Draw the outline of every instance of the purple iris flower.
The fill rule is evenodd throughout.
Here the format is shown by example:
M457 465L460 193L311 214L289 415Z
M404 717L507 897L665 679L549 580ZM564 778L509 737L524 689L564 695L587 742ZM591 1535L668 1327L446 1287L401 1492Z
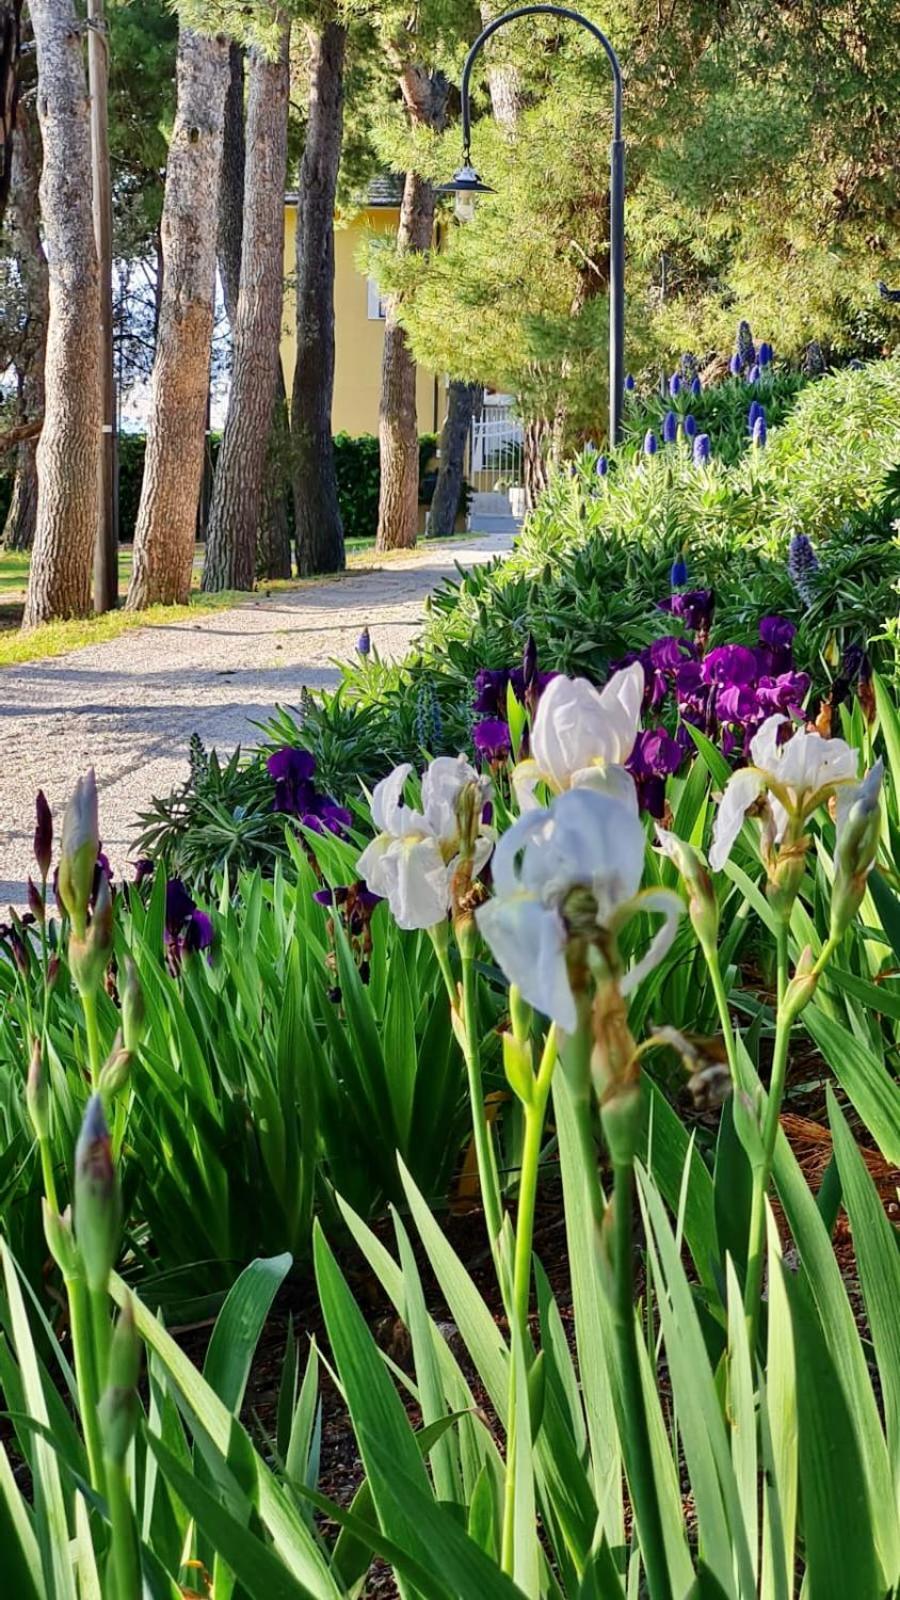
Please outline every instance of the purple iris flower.
M797 629L795 624L788 619L775 615L767 615L760 620L759 627L759 635L762 643L772 648L790 652Z
M753 425L752 438L753 445L758 448L763 448L767 440L767 427L764 415L758 415Z
M861 680L865 683L871 682L872 670L870 659L863 646L859 644L850 644L845 651L842 663L842 672L845 677L851 680Z
M701 395L703 390L702 381L698 373L692 380L690 386L691 394L696 397Z
M748 685L755 682L759 670L753 650L738 644L726 644L709 651L702 661L702 675L705 682L723 687L731 685Z
M472 740L476 753L491 764L500 763L508 759L511 753L511 741L509 727L505 721L491 718L476 724L472 731Z
M609 464L607 456L604 453L598 456L595 469L597 476L604 477L608 474Z
M658 450L658 441L656 435L652 430L648 430L645 435L643 445L643 451L646 456L654 456Z
M139 858L134 864L134 886L138 887L149 878L153 876L155 865L152 859L148 858Z
M693 444L693 460L696 465L705 465L710 460L710 436L706 433L700 433L695 438Z
M635 387L635 379L629 372L624 379L624 387L626 391L630 393L634 391Z
M179 963L183 955L209 949L215 935L210 917L198 908L182 880L176 878L168 880L166 888L165 935L166 945L175 966Z
M672 595L665 600L658 602L658 608L671 613L695 633L708 633L714 607L714 593L710 590L694 590Z
M348 809L341 806L327 796L316 795L313 805L299 814L299 819L304 826L317 833L322 834L329 832L343 838L347 837L352 821L352 816Z
M670 584L673 589L682 588L687 582L688 575L686 562L683 552L676 557L672 565L670 573Z
M743 363L740 355L736 352L730 359L729 367L730 373L734 376L739 376L743 369Z
M640 807L658 820L663 817L665 808L665 778L675 772L682 763L684 753L679 743L662 729L640 731L626 765L635 782Z
M314 756L306 750L287 747L273 753L268 759L266 765L268 774L275 783L274 810L291 814L298 814L310 807L315 795L315 787L313 781L316 765Z
M669 382L669 392L672 397L677 397L682 388L682 377L676 372L671 375Z
M475 676L474 683L473 710L480 715L496 716L505 711L507 686L510 680L510 672L506 669L480 669Z
M665 444L673 444L677 441L678 425L678 419L676 413L670 409L666 414L663 424L663 440Z
M697 434L697 424L696 420L692 414L688 412L683 419L683 428L685 436L688 440L693 440Z

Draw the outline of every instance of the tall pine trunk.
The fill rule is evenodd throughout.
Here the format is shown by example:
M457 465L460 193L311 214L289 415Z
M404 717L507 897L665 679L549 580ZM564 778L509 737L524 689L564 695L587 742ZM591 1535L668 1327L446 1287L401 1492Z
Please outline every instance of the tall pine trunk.
M91 150L88 101L80 29L71 0L33 0L30 7L38 65L38 110L43 146L43 168L40 188L41 210L49 264L49 307L47 332L45 420L37 449L38 499L36 527L23 625L28 628L57 617L84 615L90 610L93 551L99 519L99 474L101 441L100 292L91 203Z
M485 48L489 90L493 117L497 124L508 134L514 131L525 100L521 76L516 66L499 61L497 57L504 47L502 31L500 36L489 40ZM481 0L480 13L483 26L487 26L505 8L494 0Z
M417 538L419 457L416 394L416 367L400 317L401 303L395 294L388 298L385 326L379 418L380 467L379 517L376 544L379 551L414 547ZM449 86L442 72L431 73L414 62L403 69L398 79L411 124L438 130L443 126ZM406 173L397 240L398 252L428 250L432 240L435 200L432 185L414 171Z
M346 30L331 21L320 30L308 29L310 52L310 102L305 146L300 170L296 244L296 354L291 413L297 569L301 576L344 569L345 563L344 533L338 498L332 438L332 409L335 357L334 310L334 207L343 131L343 82Z
M141 496L134 539L134 564L127 604L133 610L155 603L185 603L190 593L197 514L203 467L215 285L217 200L222 154L225 95L229 78L229 45L224 36L208 37L182 27L178 45L176 114L169 152L161 231L164 268L158 339L152 379L152 402Z
M440 436L439 451L439 469L428 521L428 532L431 537L447 536L453 533L462 490L465 452L473 417L480 408L484 386L455 380L449 386L447 411Z
M203 590L252 589L255 580L257 544L273 412L275 374L279 358L283 284L284 215L289 77L288 54L289 30L284 28L277 60L270 60L256 48L250 51L246 162L240 282L234 325L234 350L228 412L218 461L207 540Z
M269 436L257 550L257 574L259 578L286 579L292 576L291 545L287 495L291 481L291 453L289 419L283 373L280 357L276 361L271 425Z
M21 0L0 0L0 224L2 222L12 180L12 170L14 157L13 138L16 118L20 32Z
M44 372L49 304L48 268L40 234L39 207L40 142L36 116L29 99L19 98L14 139L11 190L7 227L24 290L27 320L27 336L17 357L20 418L22 422L36 421L43 413L45 398ZM37 440L26 440L18 446L12 497L0 542L0 547L25 551L33 546L37 511Z
M233 41L229 48L229 82L225 100L222 163L220 177L217 226L218 230L217 254L226 312L233 335L236 320L241 268L246 157L244 114L245 73L243 48Z

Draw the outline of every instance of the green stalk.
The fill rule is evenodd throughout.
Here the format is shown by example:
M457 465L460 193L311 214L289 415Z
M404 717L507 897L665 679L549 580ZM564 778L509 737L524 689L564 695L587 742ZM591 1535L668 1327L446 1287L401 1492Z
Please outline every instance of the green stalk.
M109 1356L112 1334L109 1295L105 1286L102 1290L92 1289L88 1290L96 1376L97 1380L98 1393L102 1394L108 1382Z
M142 1592L142 1582L134 1536L133 1517L124 1464L107 1456L106 1462L107 1480L107 1500L112 1534L111 1549L111 1564L114 1577L114 1600L138 1600Z
M91 1484L100 1495L106 1493L106 1478L99 1420L99 1405L100 1387L98 1382L87 1287L83 1278L76 1276L65 1279L68 1301L75 1371L78 1389L80 1411L85 1440Z
M531 1100L523 1104L525 1127L517 1216L510 1325L518 1330L523 1349L527 1348L534 1222L540 1158L547 1104L557 1055L556 1030L552 1025L548 1033ZM511 1341L509 1368L507 1438L501 1558L502 1570L510 1576L514 1575L515 1557L515 1465L518 1399L512 1345Z
M733 1028L729 1011L727 995L722 974L718 948L715 944L709 945L701 944L706 961L715 998L734 1090L738 1092L744 1087Z
M59 1212L57 1193L50 1140L44 1135L39 1137L38 1141L45 1195L50 1206L54 1212Z
M778 975L777 980L778 1005L775 1042L769 1088L762 1130L762 1161L753 1167L747 1274L745 1285L744 1306L751 1352L755 1348L758 1331L765 1250L765 1203L770 1180L785 1084L791 1023L784 1007L788 984L788 921L783 915L776 926Z
M613 1220L614 1230L614 1275L613 1312L622 1389L623 1416L627 1431L623 1436L623 1446L627 1442L626 1457L628 1484L637 1522L640 1546L651 1600L671 1600L671 1588L653 1466L638 1351L634 1304L634 1274L632 1236L634 1169L631 1163L614 1164Z
M85 1024L91 1077L92 1092L97 1092L102 1064L102 1058L96 1002L96 993L92 990L80 993Z
M467 939L460 944L462 979L462 1021L463 1047L472 1113L474 1139L480 1183L491 1250L496 1258L502 1224L499 1176L493 1142L486 1116L482 1082L480 1046L477 1012L477 978L474 956L466 950Z

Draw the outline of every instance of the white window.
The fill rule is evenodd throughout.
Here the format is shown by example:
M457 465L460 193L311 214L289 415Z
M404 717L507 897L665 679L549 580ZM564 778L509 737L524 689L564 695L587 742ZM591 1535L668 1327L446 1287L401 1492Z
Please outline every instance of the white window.
M367 280L367 312L368 320L384 320L386 316L386 308L385 301L381 296L377 284L370 276Z

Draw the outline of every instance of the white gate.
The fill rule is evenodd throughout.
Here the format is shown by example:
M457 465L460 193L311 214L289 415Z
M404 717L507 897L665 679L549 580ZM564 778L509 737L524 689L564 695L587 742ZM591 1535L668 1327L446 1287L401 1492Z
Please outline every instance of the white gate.
M479 493L491 493L500 484L504 490L522 482L523 433L521 421L515 416L511 396L486 394L480 417L472 421L468 478L474 490Z

